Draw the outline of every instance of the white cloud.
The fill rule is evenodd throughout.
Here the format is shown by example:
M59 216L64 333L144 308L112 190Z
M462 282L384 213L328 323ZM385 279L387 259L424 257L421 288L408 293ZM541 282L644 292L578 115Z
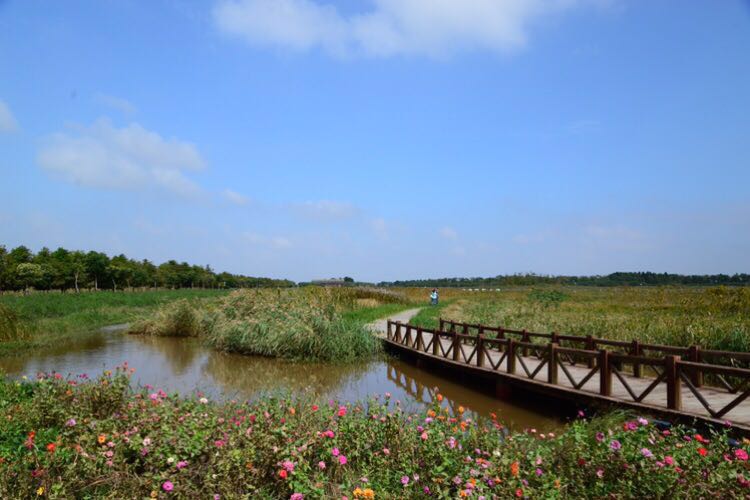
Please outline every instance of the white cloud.
M228 201L234 204L242 206L248 204L249 198L241 194L229 189L225 189L223 193L223 197Z
M167 140L155 132L150 131L135 122L123 128L117 128L104 118L89 127L77 127L69 133L57 133L48 138L36 157L40 166L48 171L59 175L66 180L87 187L110 189L135 190L149 188L158 188L182 195L191 196L200 193L198 185L185 176L185 171L197 171L205 168L205 162L193 144L172 138Z
M319 201L310 201L302 203L292 204L291 207L292 211L303 217L319 220L341 220L351 218L359 214L360 210L354 205L350 203L327 200L321 200Z
M442 228L441 228L439 232L440 236L446 239L451 240L455 240L458 238L458 234L454 228L446 226Z
M137 110L135 106L127 100L122 98L117 97L101 93L95 95L95 100L99 103L119 111L126 115L133 115Z
M19 127L17 122L10 110L8 106L0 99L0 133L8 133L17 131Z
M523 46L527 41L529 25L537 18L566 10L581 4L606 3L606 0L372 0L373 6L370 11L347 15L340 13L334 6L311 0L219 0L214 10L214 20L221 31L241 38L254 46L276 46L298 51L320 48L336 56L358 55L380 57L399 55L425 55L433 57L443 57L462 50L480 49L494 51L505 51Z

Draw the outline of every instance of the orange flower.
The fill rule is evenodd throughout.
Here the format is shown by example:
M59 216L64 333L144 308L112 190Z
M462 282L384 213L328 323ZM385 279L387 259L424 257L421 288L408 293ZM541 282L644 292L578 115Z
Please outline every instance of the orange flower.
M458 412L459 414L463 414L465 410L466 409L462 406L459 406L458 408Z
M106 435L104 434L100 434L97 439L98 443L100 444L104 444L106 441Z
M436 397L439 402L442 402L443 400L443 395L438 393Z
M54 443L48 443L46 447L47 451L53 454L56 448L56 444Z
M428 416L431 417L435 417L436 415L435 411L433 410L429 410L427 413Z
M511 473L513 476L517 476L519 472L519 463L516 461L511 464Z
M297 410L293 407L291 407L289 408L289 412L291 415L295 415L296 411Z

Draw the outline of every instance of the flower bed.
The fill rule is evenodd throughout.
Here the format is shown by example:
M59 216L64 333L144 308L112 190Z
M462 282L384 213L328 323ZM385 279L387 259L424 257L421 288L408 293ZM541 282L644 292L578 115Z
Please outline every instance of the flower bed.
M589 420L580 418L558 435L530 430L509 435L495 416L475 422L461 408L455 416L443 409L441 396L423 414L407 414L387 394L365 403L318 402L299 398L270 397L254 402L214 403L198 395L189 399L150 388L135 392L130 389L127 365L94 380L50 374L32 382L0 381L0 498L58 497L261 498L411 498L604 497L743 497L749 492L747 444L730 441L727 428L701 435L678 426L663 431L645 419L617 415Z

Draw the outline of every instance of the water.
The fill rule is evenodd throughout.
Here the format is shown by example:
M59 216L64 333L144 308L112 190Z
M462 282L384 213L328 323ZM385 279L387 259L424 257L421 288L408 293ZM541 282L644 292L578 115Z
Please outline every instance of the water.
M114 327L84 340L48 348L43 351L21 353L12 357L0 357L0 371L12 376L34 376L40 372L56 371L65 375L85 373L93 377L126 361L134 370L133 383L142 386L148 385L170 392L177 391L183 394L203 393L213 399L251 399L269 391L312 392L323 400L333 399L349 401L362 400L374 395L389 392L407 408L421 409L432 400L432 388L438 387L452 408L461 406L483 418L494 412L504 424L513 429L533 428L548 430L559 428L563 423L546 410L516 401L503 401L481 391L465 386L433 372L422 370L407 362L395 359L379 360L356 364L336 365L317 363L301 363L262 357L230 354L212 350L191 339L134 336L125 334Z

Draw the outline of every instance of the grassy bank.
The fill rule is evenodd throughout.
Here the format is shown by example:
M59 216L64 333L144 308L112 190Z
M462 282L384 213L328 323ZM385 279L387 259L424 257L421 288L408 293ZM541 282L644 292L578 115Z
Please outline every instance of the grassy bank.
M677 345L699 345L709 349L750 351L750 288L636 287L603 288L585 287L554 287L540 288L522 287L495 292L442 291L454 302L441 311L443 317L454 320L542 332L553 331L623 340L637 339L650 343Z
M129 322L146 315L164 305L180 299L195 302L226 295L226 291L181 289L135 292L86 292L78 294L70 293L37 293L29 295L0 295L0 355L12 353L19 349L40 347L97 331L101 326Z
M160 309L151 317L133 325L130 333L163 336L187 336L198 337L217 349L230 352L322 361L348 361L368 357L380 350L380 342L365 328L369 322L407 307L409 300L404 296L383 290L350 288L330 289L308 287L294 290L243 290L234 292L218 301L196 305L181 300Z
M538 498L739 498L748 494L747 444L731 442L723 430L701 436L678 426L665 432L645 420L617 415L590 421L579 419L558 435L530 431L508 435L497 420L478 423L442 408L438 397L433 407L421 414L407 414L385 395L365 403L322 402L268 397L252 403L214 403L204 399L169 396L158 390L132 392L124 369L96 380L58 378L52 375L31 383L0 381L0 495L4 498L262 498L510 498L515 497Z

